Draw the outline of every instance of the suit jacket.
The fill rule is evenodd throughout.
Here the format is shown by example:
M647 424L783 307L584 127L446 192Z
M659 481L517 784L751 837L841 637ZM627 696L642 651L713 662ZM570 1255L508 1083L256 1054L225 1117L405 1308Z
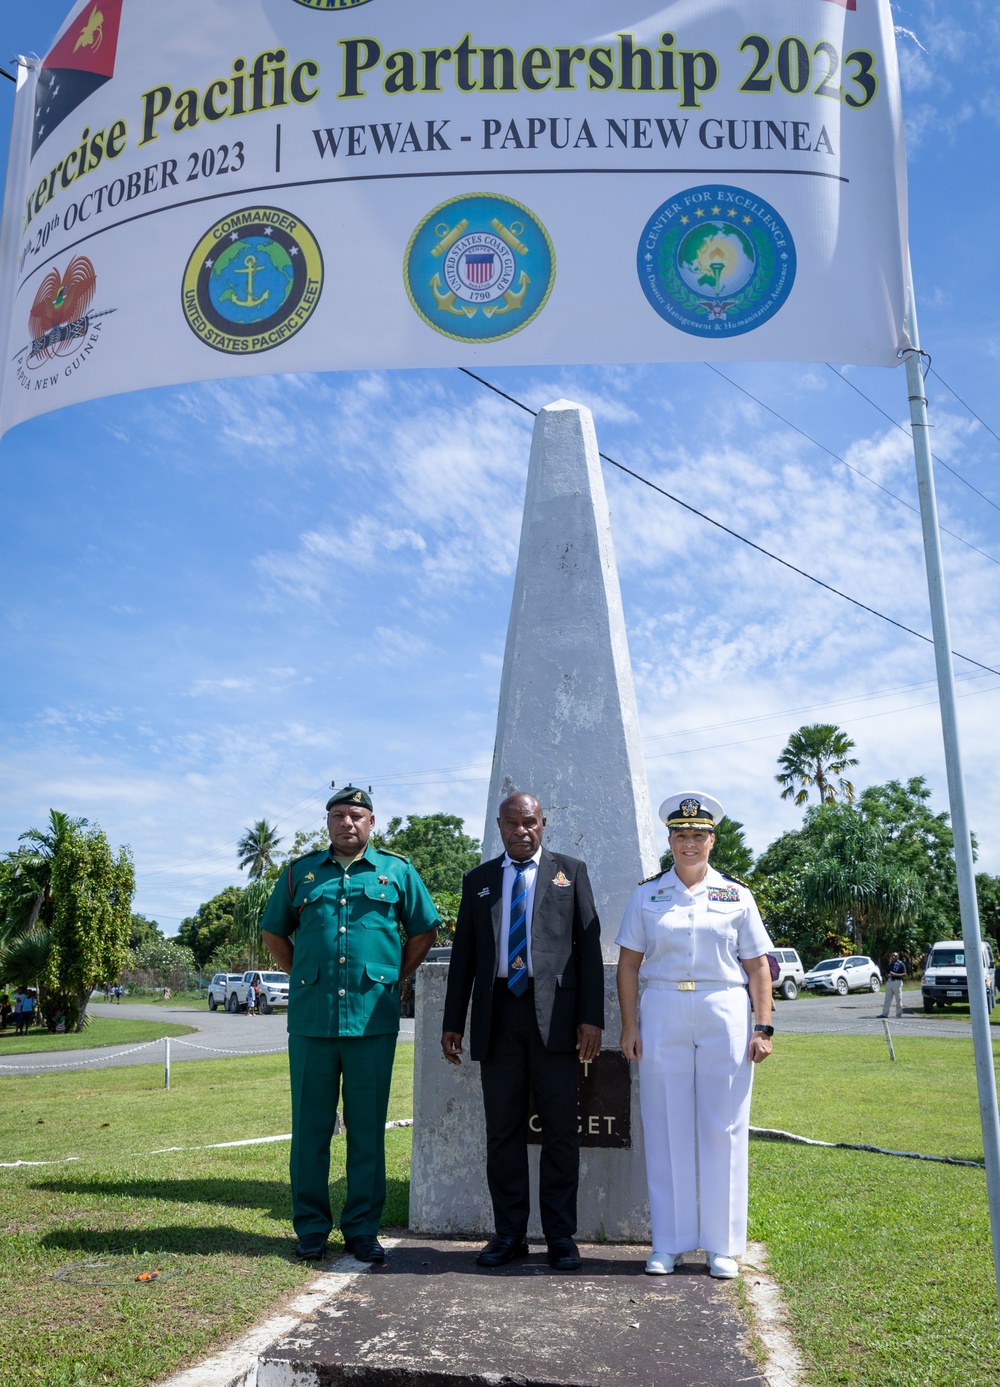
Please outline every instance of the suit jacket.
M579 1023L604 1027L604 974L599 923L585 862L561 854L548 852L543 845L537 871L531 926L531 949L536 1017L543 1044L552 1051L575 1050ZM470 1047L472 1060L482 1060L489 1046L494 983L497 979L502 906L502 854L465 874L449 973L442 1030L463 1034L470 995L472 999ZM556 884L561 872L566 884Z

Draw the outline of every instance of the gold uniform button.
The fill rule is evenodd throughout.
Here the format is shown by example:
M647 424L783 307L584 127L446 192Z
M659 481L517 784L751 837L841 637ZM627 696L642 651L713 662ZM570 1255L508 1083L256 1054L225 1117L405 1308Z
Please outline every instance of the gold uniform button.
M345 989L340 989L338 995L343 998L346 994L346 993Z

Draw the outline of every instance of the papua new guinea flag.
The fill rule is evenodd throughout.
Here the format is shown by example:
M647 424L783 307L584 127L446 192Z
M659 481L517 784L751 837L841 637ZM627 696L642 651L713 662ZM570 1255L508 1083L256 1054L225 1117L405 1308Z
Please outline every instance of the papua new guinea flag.
M117 45L123 0L88 0L43 61L36 90L32 156L50 134L92 94L114 76Z

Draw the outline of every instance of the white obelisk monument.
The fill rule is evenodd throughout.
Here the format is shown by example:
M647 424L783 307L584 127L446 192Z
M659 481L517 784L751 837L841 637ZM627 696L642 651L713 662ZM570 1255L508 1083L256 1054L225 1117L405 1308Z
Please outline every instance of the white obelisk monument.
M516 789L539 797L547 815L546 846L586 860L602 925L607 997L604 1050L616 1051L620 1024L614 982L615 937L626 900L638 881L655 871L658 863L608 510L593 419L586 408L561 400L539 411L533 436L515 586L506 646L483 854L486 860L502 851L495 820L499 801ZM410 1212L410 1227L425 1233L490 1234L494 1225L485 1179L485 1137L478 1068L465 1057L460 1070L446 1064L439 1049L447 965L423 965L417 983L414 1127ZM636 1077L618 1098L630 1109L631 1146L627 1149L586 1146L581 1151L579 1238L642 1242L648 1238L645 1176ZM537 1180L537 1146L532 1173Z

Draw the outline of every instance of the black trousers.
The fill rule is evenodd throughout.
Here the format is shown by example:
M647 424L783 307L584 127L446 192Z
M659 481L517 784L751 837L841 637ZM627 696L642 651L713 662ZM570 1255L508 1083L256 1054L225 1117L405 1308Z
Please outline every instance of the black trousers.
M577 1052L557 1053L545 1048L537 1026L532 986L520 999L511 994L505 979L498 980L494 989L489 1049L480 1066L487 1135L487 1179L493 1205L497 1233L517 1237L526 1232L530 1207L527 1144L530 1099L533 1094L542 1129L539 1192L541 1224L547 1240L574 1235L577 1224L577 1194L579 1175L578 1097L579 1067Z

